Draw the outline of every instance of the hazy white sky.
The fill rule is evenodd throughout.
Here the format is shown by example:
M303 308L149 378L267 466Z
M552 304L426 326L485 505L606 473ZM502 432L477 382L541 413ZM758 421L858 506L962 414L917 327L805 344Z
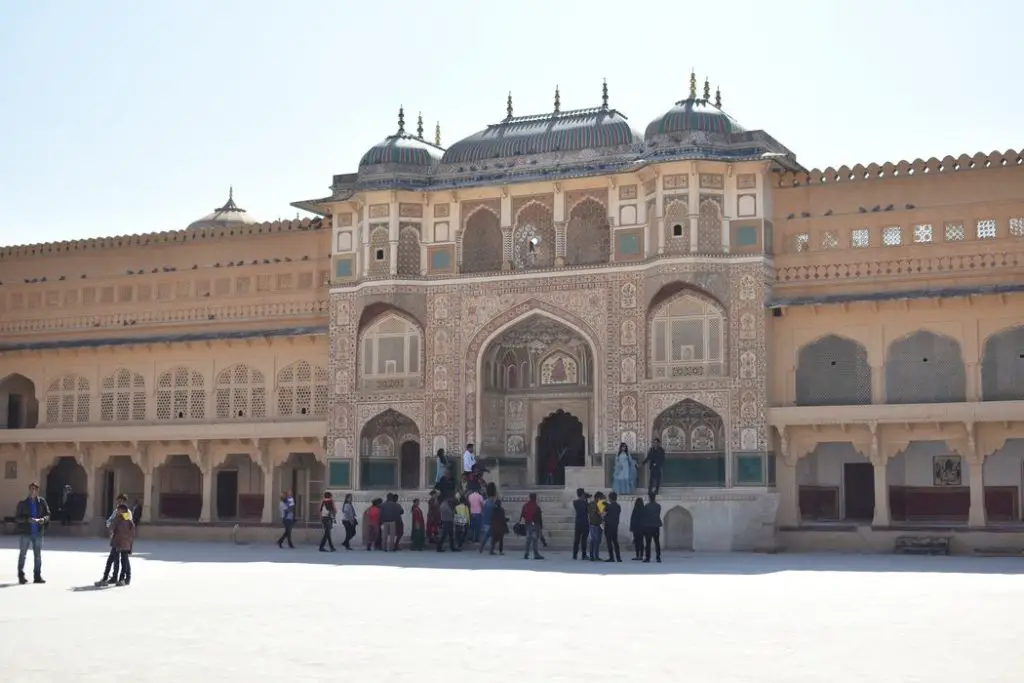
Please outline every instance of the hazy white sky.
M261 220L295 217L289 201L326 195L331 174L354 171L365 150L395 130L398 106L405 104L409 129L422 109L429 132L440 119L445 145L504 117L506 93L512 91L517 115L551 111L555 84L561 87L563 109L600 105L601 78L609 81L611 101L640 130L687 93L690 67L722 88L723 108L747 128L762 128L792 149L807 168L1024 148L1024 91L1021 80L1020 26L1024 25L1024 4L1001 0L840 0L705 3L635 0L481 2L477 0L356 2L337 0L34 0L30 2L0 2L0 245L179 229L224 202L230 184L240 205Z

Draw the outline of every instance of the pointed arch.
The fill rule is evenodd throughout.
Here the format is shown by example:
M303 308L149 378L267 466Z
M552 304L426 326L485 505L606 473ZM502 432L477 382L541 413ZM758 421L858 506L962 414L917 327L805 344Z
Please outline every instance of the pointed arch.
M91 384L87 377L74 373L68 373L52 380L48 386L46 397L46 422L53 424L80 424L89 423L91 416Z
M966 371L960 343L954 338L928 330L918 330L892 342L889 346L885 366L886 402L892 404L935 403L962 402L966 400Z
M368 322L359 334L359 373L361 385L365 388L376 387L379 382L399 382L412 388L420 383L422 376L423 348L423 336L422 329L415 320L395 309L389 309Z
M266 418L266 392L265 379L262 372L243 363L237 363L219 372L215 382L215 401L217 418L238 420L261 419Z
M300 359L288 365L278 372L276 384L277 415L283 417L326 416L329 397L329 380L327 371L322 367Z
M421 245L420 234L418 226L411 224L406 224L400 228L398 245L397 264L397 275L403 277L418 277L422 274L421 267Z
M100 388L100 395L101 421L110 422L144 421L146 417L146 406L147 402L145 382L143 375L126 368L118 368L103 378Z
M463 223L464 227L459 236L458 244L460 255L460 272L467 273L498 272L502 270L503 256L503 239L499 214L495 213L488 205L478 205L465 217Z
M697 252L702 253L718 253L722 251L723 245L723 235L722 231L723 221L722 197L718 195L708 195L701 198L698 217L698 239Z
M691 236L688 202L685 197L674 197L667 199L664 209L664 225L666 252L683 254L691 252Z
M512 239L513 247L512 260L515 267L519 269L541 268L554 266L556 247L556 236L554 228L553 213L549 207L537 200L530 200L516 212Z
M648 312L648 363L647 374L649 378L662 380L705 377L724 377L727 373L727 316L715 299L689 287L673 287L677 282L662 289L669 291L665 297L656 296Z
M581 265L606 263L610 258L611 228L606 206L594 197L586 196L579 201L571 208L566 233L566 262L572 265Z
M1017 325L994 333L985 340L982 361L982 401L1024 400L1024 325Z
M871 371L866 347L857 341L835 334L828 334L802 346L798 353L796 376L796 402L798 406L867 405L872 404L872 386Z
M11 373L0 379L0 401L7 406L6 414L0 415L0 420L4 420L3 424L6 429L29 429L37 426L39 419L39 404L35 382L28 376L18 373Z
M185 366L177 366L160 374L157 379L156 404L157 420L203 420L206 416L206 395L205 378L198 370Z
M370 261L368 265L368 273L373 276L385 276L390 274L391 253L390 248L390 236L388 224L379 224L370 227L369 243L370 247Z

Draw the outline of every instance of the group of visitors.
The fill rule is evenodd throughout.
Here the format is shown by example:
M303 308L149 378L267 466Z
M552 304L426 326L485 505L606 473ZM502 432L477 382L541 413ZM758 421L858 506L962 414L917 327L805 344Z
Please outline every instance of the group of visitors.
M573 503L574 519L573 559L596 561L601 560L601 543L603 538L608 550L607 562L622 562L619 538L619 528L622 510L618 500L618 493L614 490L606 496L600 491L592 496L580 487ZM652 542L656 550L656 561L661 563L660 532L662 524L661 509L654 493L650 493L648 503L639 497L635 500L629 523L634 542L634 561L650 562Z

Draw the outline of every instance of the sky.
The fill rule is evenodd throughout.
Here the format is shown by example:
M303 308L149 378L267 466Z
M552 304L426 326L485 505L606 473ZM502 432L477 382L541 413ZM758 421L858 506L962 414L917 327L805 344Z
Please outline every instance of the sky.
M602 79L607 77L611 103L640 131L687 94L691 68L722 90L723 109L748 129L763 129L794 151L807 169L1024 148L1024 88L1020 88L1022 2L927 0L792 1L732 0L726 3L588 0L489 2L462 0L356 2L337 0L38 0L7 1L0 3L0 242L5 245L177 230L224 203L232 185L237 203L261 221L296 217L290 202L327 195L332 174L354 172L363 153L397 128L397 109L404 104L408 130L421 110L430 136L439 120L445 146L502 119L510 90L517 115L552 111L555 86L561 88L562 110L600 105Z

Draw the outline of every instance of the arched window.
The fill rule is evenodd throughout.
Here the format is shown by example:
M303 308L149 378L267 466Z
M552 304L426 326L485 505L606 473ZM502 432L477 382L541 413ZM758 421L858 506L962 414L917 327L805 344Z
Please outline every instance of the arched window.
M674 197L665 205L664 214L665 248L667 253L690 253L690 228L687 199L679 197Z
M206 389L203 374L193 369L179 366L163 373L158 377L156 397L158 420L205 420Z
M834 335L828 335L801 348L798 355L798 365L796 371L796 402L798 406L867 405L872 403L871 372L865 347L857 342Z
M532 202L517 213L516 224L513 234L513 261L516 268L521 269L551 267L555 260L555 233L551 209L538 202Z
M420 370L420 356L421 336L417 327L412 323L398 316L388 314L370 326L363 335L361 373L363 378L371 380L419 378Z
M277 377L277 415L284 417L313 415L318 416L325 415L327 411L329 387L328 374L322 367L313 365L306 361L297 361L280 370Z
M982 363L982 400L989 401L1024 400L1024 326L1018 326L990 336L985 342Z
M390 274L390 242L388 224L378 224L371 227L370 236L370 258L367 270L371 276L384 276Z
M240 362L220 372L216 381L216 413L218 419L260 419L266 417L266 392L263 373Z
M122 367L104 378L101 384L101 421L109 422L142 421L146 419L146 404L145 381L142 375Z
M701 198L698 220L698 253L717 253L722 251L723 244L722 229L722 198L716 194Z
M465 273L501 271L503 258L503 240L499 217L487 208L479 208L467 217L461 241L461 272Z
M52 381L48 388L46 400L46 414L48 423L61 424L86 423L90 422L90 404L91 400L89 380L81 375L69 373Z
M606 207L593 198L587 198L572 208L566 231L566 261L572 265L607 263L610 252L610 228Z
M652 318L650 333L650 365L653 378L663 379L708 376L723 376L725 372L725 326L723 314L717 306L691 295L685 294L670 300L661 306Z
M417 277L421 275L421 255L419 229L416 225L402 225L400 231L397 258L397 275L404 277Z
M920 330L893 342L889 347L885 368L886 403L894 404L962 402L966 400L966 370L959 342L950 337L925 330Z

